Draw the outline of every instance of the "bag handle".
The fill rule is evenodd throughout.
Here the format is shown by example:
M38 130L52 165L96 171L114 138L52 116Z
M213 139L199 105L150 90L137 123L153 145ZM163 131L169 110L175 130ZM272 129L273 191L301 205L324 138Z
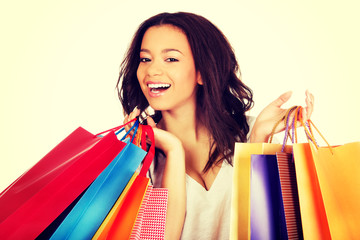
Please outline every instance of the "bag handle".
M313 143L318 150L319 146L316 141L314 134L312 130L312 127L314 127L317 132L321 137L324 141L328 147L331 153L332 154L333 154L333 150L329 143L328 142L315 125L310 119L306 119L308 120L304 122L304 118L303 120L302 115L303 108L301 106L300 109L298 111L297 121L299 121L302 125L304 129L305 133L307 137L307 140L313 142ZM295 134L296 132L296 127L295 129ZM294 126L293 127L294 129Z
M287 110L283 117L275 124L270 135L269 142L270 143L272 142L275 131L279 124L284 123L285 127L285 133L281 152L283 152L286 145L287 139L290 138L292 143L298 143L298 135L296 125L297 121L303 126L308 142L312 142L318 149L319 146L316 141L312 127L314 127L317 132L325 142L329 148L330 152L333 153L333 149L312 121L309 119L305 121L302 116L303 114L303 107L299 106L293 106ZM293 112L295 113L293 119L291 123L289 121L290 117ZM292 134L289 132L292 131Z
M134 132L130 138L130 142L134 143L134 140L136 136L139 126L139 122L140 121L136 120L132 127L126 132L124 136L120 139L121 141L125 140L126 137L130 136L130 133L133 129L134 131ZM117 135L122 132L125 128L124 127L122 128L114 134Z
M119 130L120 131L116 134L119 134L122 130L123 132L124 127L129 124L138 120L139 119L135 118L131 120L122 125L106 130L95 135L95 137L96 137L105 133L107 133L111 131L115 132Z
M141 145L141 140L142 130L142 126L143 125L139 124L136 135L134 135L133 144L135 144L135 145L140 147Z
M146 177L146 174L149 169L155 155L155 142L154 133L152 127L148 125L142 125L141 143L143 150L145 150L146 152L147 148L146 137L148 137L149 138L151 143L148 152L147 150L147 154L144 159L143 164L140 171L139 175L145 177Z
M285 115L284 121L285 127L285 132L281 152L285 152L284 151L286 144L288 138L290 138L292 143L294 142L294 132L291 137L290 130L290 116L294 110L295 112L297 108L297 106L291 107L293 108L288 109ZM294 122L295 117L293 120L293 124Z
M274 126L271 133L270 134L269 141L267 142L272 143L273 137L274 137L276 128L280 125L278 124L284 123L285 127L285 137L284 141L286 142L287 138L291 137L290 134L290 132L288 130L289 127L288 122L289 117L292 111L294 111L297 107L298 106L294 106L291 108L287 109L287 110L283 116Z
M147 153L144 159L142 167L139 174L141 176L146 177L146 174L149 169L155 155L155 142L154 133L152 127L148 125L144 125L140 124L138 119L136 118L135 118L131 120L124 124L110 129L99 133L94 136L97 136L112 131L116 132L116 135L123 131L125 126L135 121L134 125L130 128L121 140L124 140L126 136L128 136L131 131L134 130L134 133L131 142L136 142L133 144L140 145L141 142L141 145L142 149L147 152ZM147 151L147 145L146 140L147 136L149 138L151 143L149 148Z

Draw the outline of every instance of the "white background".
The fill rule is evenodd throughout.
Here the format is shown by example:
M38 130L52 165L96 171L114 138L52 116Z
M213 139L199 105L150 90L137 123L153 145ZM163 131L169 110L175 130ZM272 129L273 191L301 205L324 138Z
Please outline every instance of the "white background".
M244 82L254 90L256 105L250 114L255 115L264 107L282 93L289 90L294 92L292 100L285 106L304 105L305 90L309 89L315 96L315 110L312 119L332 145L358 141L360 132L359 99L360 61L359 4L357 0L332 1L328 0L296 0L214 1L110 1L65 0L61 1L39 0L26 1L13 0L0 3L0 109L1 115L0 134L0 191L39 160L57 144L77 127L81 126L94 133L122 124L122 110L115 91L115 87L120 63L136 29L143 20L160 12L190 11L204 16L220 28L232 44L239 60Z

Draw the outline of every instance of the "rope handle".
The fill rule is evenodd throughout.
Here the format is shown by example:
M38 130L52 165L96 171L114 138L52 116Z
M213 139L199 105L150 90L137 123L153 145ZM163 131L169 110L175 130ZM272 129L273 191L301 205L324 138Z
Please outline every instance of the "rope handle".
M292 112L296 110L297 106L295 106L289 109L288 110L285 115L284 121L285 127L285 132L281 152L285 152L284 151L286 144L288 138L290 138L293 143L294 139L294 133L291 137L290 130L290 116L292 113Z
M319 146L316 141L312 127L314 127L317 132L321 137L324 141L328 147L332 155L333 153L333 149L323 135L315 125L310 119L306 119L308 120L304 122L304 118L303 120L302 115L303 108L301 108L299 110L299 114L300 116L297 120L301 123L304 129L308 142L312 141L316 148L317 150L319 147ZM296 130L295 131L296 133Z
M289 131L286 130L288 125L287 123L288 121L289 116L291 113L297 106L295 106L293 107L288 109L282 117L274 126L271 133L270 134L269 141L267 142L272 143L273 137L274 137L276 128L280 125L278 124L284 123L285 127L285 142L288 137L291 137Z
M284 151L286 144L288 138L290 138L292 143L298 143L298 134L296 124L298 121L304 129L308 142L312 142L316 146L317 150L319 146L316 141L314 133L315 132L311 129L314 128L328 146L331 153L333 154L333 149L312 121L308 118L305 122L302 116L303 116L303 107L299 106L294 106L286 110L284 115L274 126L270 135L269 143L272 143L273 137L276 129L282 122L285 126L285 133L282 148L282 153ZM290 116L294 111L294 116L290 124Z

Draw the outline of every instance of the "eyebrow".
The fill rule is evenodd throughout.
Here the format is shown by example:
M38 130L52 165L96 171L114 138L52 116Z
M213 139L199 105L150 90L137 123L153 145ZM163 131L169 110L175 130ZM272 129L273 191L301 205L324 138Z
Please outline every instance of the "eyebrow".
M184 55L180 50L172 48L167 48L165 49L164 49L160 52L163 53L167 53L173 51L179 52L180 54ZM147 49L141 49L140 52L152 53L151 52L151 51Z

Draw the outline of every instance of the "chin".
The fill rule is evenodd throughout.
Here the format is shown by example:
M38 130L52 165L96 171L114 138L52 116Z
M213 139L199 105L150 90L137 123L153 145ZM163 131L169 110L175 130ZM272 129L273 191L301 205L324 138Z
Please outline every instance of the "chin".
M163 103L150 103L149 106L155 111L162 111L169 110L169 107L167 106Z

